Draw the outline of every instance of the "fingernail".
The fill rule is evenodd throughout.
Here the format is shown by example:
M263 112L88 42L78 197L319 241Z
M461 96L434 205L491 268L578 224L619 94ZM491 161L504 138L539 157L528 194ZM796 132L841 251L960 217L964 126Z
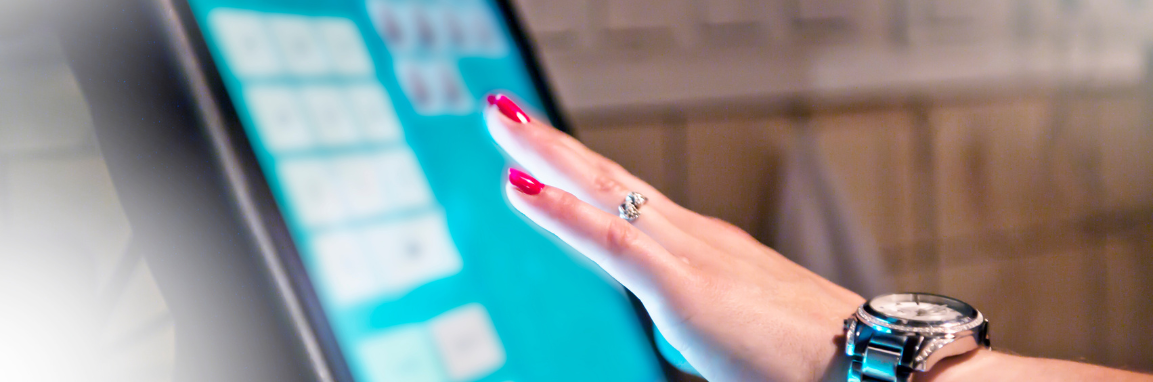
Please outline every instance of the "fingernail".
M521 192L528 195L536 195L540 193L544 187L544 185L530 175L514 168L509 170L509 182L513 185Z
M531 120L525 112L508 97L502 94L492 94L487 97L488 104L495 105L502 114L508 118L521 123L529 123Z

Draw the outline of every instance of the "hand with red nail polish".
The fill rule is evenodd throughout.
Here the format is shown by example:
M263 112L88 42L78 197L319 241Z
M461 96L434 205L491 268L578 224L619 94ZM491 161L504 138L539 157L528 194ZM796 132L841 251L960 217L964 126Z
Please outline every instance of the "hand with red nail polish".
M785 381L810 381L843 372L836 341L841 335L843 321L864 299L797 266L732 225L697 214L678 206L649 185L552 127L533 121L508 97L498 94L489 97L490 109L486 117L493 139L526 170L514 168L507 173L509 203L534 222L554 234L591 259L639 297L665 337L710 381L780 380ZM620 206L632 190L649 198L639 209L640 216L631 223L618 216Z
M509 170L509 201L518 211L598 264L640 299L663 335L708 381L845 381L848 362L843 351L843 321L863 303L863 298L793 263L733 225L686 210L615 163L599 155L562 132L528 118L507 96L495 95L488 99L497 113L487 114L488 130L499 145L532 175L517 169ZM1022 358L984 350L936 368L919 380L964 380L966 376L981 376L972 380L1013 380L1012 375L984 375L971 369L1006 370L1000 366L1019 364ZM631 191L641 193L649 200L638 208L640 215L632 223L618 216L620 206ZM1049 372L1045 379L1052 380L1063 375Z

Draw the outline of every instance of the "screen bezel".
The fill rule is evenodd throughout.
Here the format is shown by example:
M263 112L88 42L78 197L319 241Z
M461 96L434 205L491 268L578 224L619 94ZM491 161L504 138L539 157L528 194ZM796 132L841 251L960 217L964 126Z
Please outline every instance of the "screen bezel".
M175 49L177 55L191 55L183 58L196 66L192 69L203 73L204 87L209 92L199 99L208 99L208 105L198 105L201 109L211 108L222 118L222 130L206 129L209 135L224 134L222 141L228 142L228 154L217 152L217 158L239 170L240 184L232 184L253 201L256 216L245 216L261 223L256 229L263 229L271 241L273 255L285 271L291 293L281 290L282 294L292 296L303 307L305 326L310 332L299 335L315 337L327 370L316 370L322 378L326 374L336 381L354 381L352 373L321 304L284 217L260 166L255 152L206 42L204 36L187 0L160 0L161 15L175 15L175 23L163 23L165 28L180 28L179 33L187 36L187 51ZM537 91L543 112L558 130L572 135L568 121L558 104L532 41L528 36L520 17L510 0L496 0L500 14L524 63L532 84ZM676 373L657 348L653 339L652 321L634 295L628 293L636 315L666 379ZM230 162L225 156L236 159Z

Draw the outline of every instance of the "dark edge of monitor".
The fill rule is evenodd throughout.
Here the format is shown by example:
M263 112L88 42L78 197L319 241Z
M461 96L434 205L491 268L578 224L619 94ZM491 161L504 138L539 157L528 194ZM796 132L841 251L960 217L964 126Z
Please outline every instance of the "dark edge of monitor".
M255 210L245 215L254 236L260 236L259 230L263 230L271 245L274 253L262 253L266 261L278 261L283 268L279 273L272 269L273 278L289 281L288 285L277 281L277 288L285 302L290 305L301 304L303 317L290 317L295 321L306 319L304 327L297 322L298 334L308 355L314 362L313 369L318 380L354 381L350 368L336 339L283 216L265 179L250 142L207 45L204 36L187 0L155 0L163 18L166 14L174 14L176 19L162 22L164 28L181 28L168 33L180 32L188 36L186 51L173 47L174 53L181 56L177 60L196 63L194 68L183 68L201 72L210 104L198 105L203 123L207 124L204 108L212 108L222 119L218 129L207 128L207 133L216 141L228 142L225 149L237 157L229 160L224 152L217 152L217 158L225 169L232 168L239 169L239 179L242 184L233 184L234 191L241 194L233 197L249 199ZM543 110L557 129L574 136L572 128L557 101L532 41L527 34L521 18L510 0L495 0L539 96ZM651 320L642 303L629 291L628 296L643 330L666 378L682 374L661 355L656 345ZM321 355L310 349L309 342L313 342L320 347ZM315 364L317 359L322 359L324 364Z
M286 223L266 180L233 102L226 89L222 77L210 52L204 36L187 0L156 0L162 16L175 15L162 24L171 33L182 33L188 37L185 47L172 47L179 61L190 63L184 70L201 72L202 86L210 93L201 95L207 104L198 105L206 133L222 145L217 146L217 157L225 171L240 170L228 178L234 190L234 201L238 204L255 240L271 248L258 248L272 274L277 290L286 304L297 308L295 312L289 309L302 344L311 361L317 380L354 381L352 374L333 332ZM220 120L213 122L211 117L204 114L218 112ZM186 75L186 80L195 81L195 76ZM246 210L243 205L247 202L251 207ZM189 91L196 92L197 83Z
M511 35L516 43L520 56L525 63L531 79L539 95L541 104L553 125L559 130L571 135L576 135L556 99L556 95L548 81L548 76L538 56L534 42L527 33L521 18L511 0L495 0L505 21Z
M234 153L220 153L220 135L205 127L229 112L202 100L213 94L208 81L189 81L193 77L205 78L194 53L195 39L181 27L178 9L170 0L111 0L98 2L79 2L53 15L55 28L86 102L105 162L133 231L129 248L145 248L151 269L167 274L156 277L171 311L177 336L192 335L197 338L176 341L176 379L206 377L210 380L333 380L318 370L328 367L308 341L297 341L302 336L299 301L291 300L277 301L277 296L287 296L279 286L289 284L278 278L279 265L271 268L267 257L249 256L271 241L266 233L252 231L252 205L237 200L246 188L234 181L241 168L224 159ZM206 284L164 287L164 277ZM258 366L245 363L252 360L267 362ZM245 329L243 337L229 331Z

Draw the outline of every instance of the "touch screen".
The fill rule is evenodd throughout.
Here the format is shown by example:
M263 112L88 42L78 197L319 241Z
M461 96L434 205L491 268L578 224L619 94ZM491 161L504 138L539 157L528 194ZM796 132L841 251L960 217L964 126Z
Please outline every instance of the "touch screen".
M191 0L191 7L296 246L353 379L364 382L533 381L662 381L658 361L622 288L511 211L502 195L505 161L487 133L482 116L484 96L497 90L517 97L527 106L541 110L540 97L497 3L487 0Z

